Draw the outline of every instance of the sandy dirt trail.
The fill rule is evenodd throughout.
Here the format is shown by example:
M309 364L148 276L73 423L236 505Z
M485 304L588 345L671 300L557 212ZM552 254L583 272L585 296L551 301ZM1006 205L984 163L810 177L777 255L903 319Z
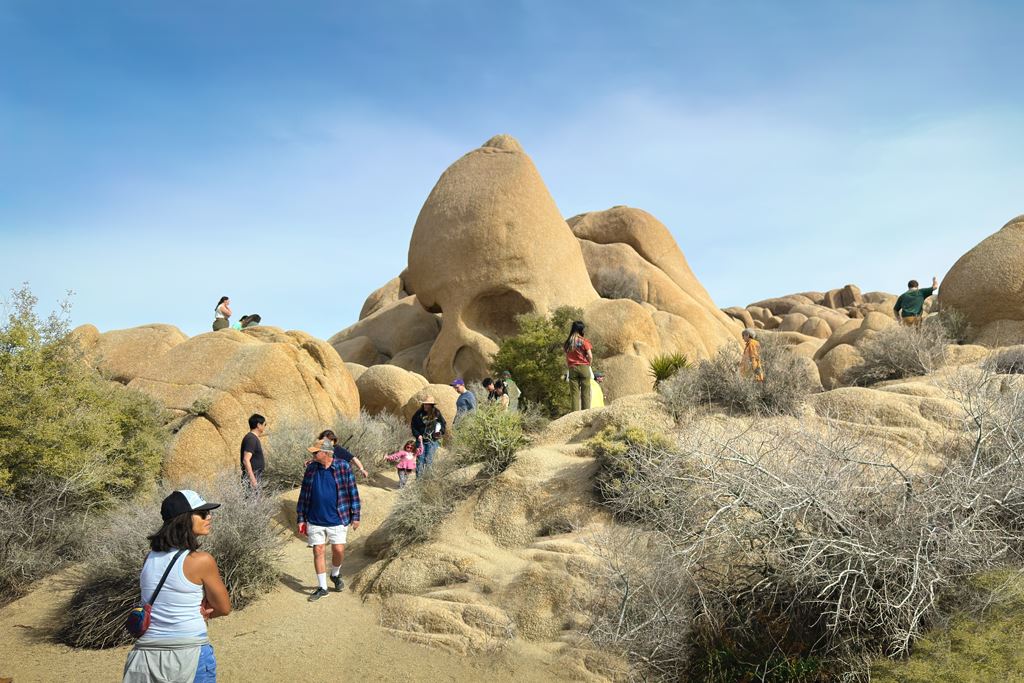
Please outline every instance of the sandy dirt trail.
M558 673L538 659L523 656L521 648L488 655L463 656L401 640L380 627L377 607L346 588L342 593L333 593L314 604L305 599L315 582L310 551L300 537L289 533L283 550L281 583L274 591L245 609L210 623L210 638L217 655L219 680L226 681L475 681L558 681ZM119 681L129 646L101 651L76 650L53 642L49 625L71 594L67 573L43 580L32 593L0 610L0 680L11 677L15 683L60 681L64 683ZM362 541L385 516L394 498L394 491L376 486L360 486L364 507L363 528L352 534L342 574L349 578L371 561L361 553Z

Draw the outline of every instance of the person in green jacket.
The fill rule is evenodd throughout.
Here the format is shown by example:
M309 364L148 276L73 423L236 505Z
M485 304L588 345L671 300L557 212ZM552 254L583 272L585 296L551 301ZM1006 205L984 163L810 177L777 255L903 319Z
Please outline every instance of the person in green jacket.
M925 299L932 295L938 287L938 279L933 276L932 287L919 288L917 280L909 280L908 285L908 290L899 296L894 307L895 316L906 325L918 325L924 317L922 313Z

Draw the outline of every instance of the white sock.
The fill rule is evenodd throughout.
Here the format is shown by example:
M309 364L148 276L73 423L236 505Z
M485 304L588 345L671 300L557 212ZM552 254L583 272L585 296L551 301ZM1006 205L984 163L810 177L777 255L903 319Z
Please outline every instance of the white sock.
M317 576L318 583L320 588L326 590L327 586L327 573L318 573Z
M331 574L332 577L336 577L339 576L341 567L340 565L336 566L332 565Z

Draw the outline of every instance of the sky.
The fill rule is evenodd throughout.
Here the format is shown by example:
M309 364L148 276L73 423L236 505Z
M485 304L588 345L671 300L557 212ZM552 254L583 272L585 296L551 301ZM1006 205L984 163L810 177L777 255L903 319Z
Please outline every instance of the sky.
M155 322L172 323L190 335L208 331L217 298L230 295L236 316L259 311L265 323L327 337L355 321L366 295L403 270L415 217L438 177L456 159L497 133L513 134L530 154L564 216L625 204L649 211L667 226L718 306L742 305L771 296L857 284L864 290L902 291L907 279L941 277L961 255L1024 210L1024 52L1018 48L1024 3L791 0L636 2L597 0L328 1L180 0L173 2L0 0L0 293L28 282L47 312L71 289L73 323L115 329Z

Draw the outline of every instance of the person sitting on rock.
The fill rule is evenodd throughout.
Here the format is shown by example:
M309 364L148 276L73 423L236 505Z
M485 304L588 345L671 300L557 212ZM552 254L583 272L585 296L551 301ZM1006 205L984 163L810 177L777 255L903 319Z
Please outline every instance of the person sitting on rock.
M215 307L215 318L212 327L213 331L229 328L230 324L229 320L232 314L230 306L230 300L228 296L222 296Z
M923 310L925 299L931 296L938 287L938 279L933 276L932 287L919 288L919 283L915 280L909 280L908 285L908 290L899 296L894 306L895 317L905 325L915 326L919 324L923 318Z
M748 328L743 330L742 337L745 343L744 349L740 361L740 372L741 376L751 379L756 382L765 382L765 374L762 366L760 352L761 344L756 338L757 334L756 330Z
M247 329L247 328L259 325L261 321L261 316L258 314L251 314L247 316L244 316L242 320L242 329Z
M249 319L249 315L243 315L239 320L235 322L230 325L231 329L238 330L242 330L246 325Z

